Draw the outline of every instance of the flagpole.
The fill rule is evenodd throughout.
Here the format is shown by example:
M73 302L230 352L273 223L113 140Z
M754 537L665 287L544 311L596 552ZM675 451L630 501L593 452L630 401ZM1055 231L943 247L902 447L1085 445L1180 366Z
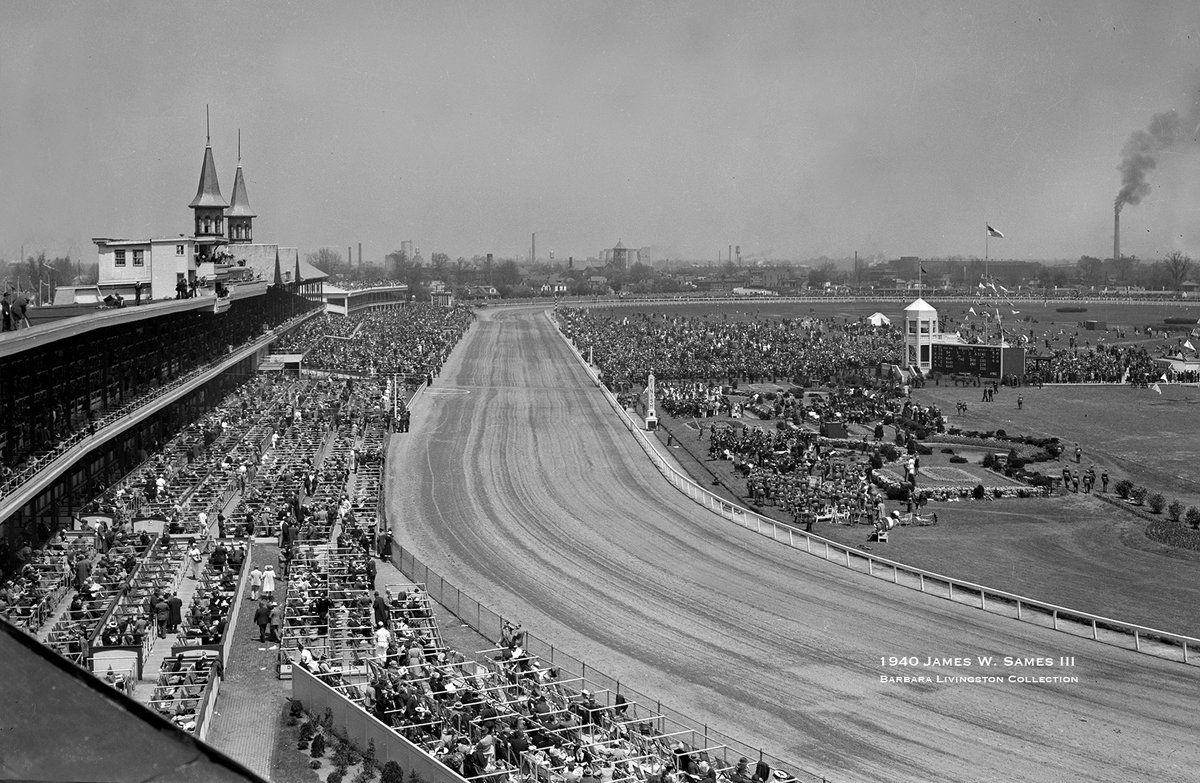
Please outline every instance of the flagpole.
M989 224L985 222L985 271L984 276L986 280L988 273L988 246L990 234L988 227Z

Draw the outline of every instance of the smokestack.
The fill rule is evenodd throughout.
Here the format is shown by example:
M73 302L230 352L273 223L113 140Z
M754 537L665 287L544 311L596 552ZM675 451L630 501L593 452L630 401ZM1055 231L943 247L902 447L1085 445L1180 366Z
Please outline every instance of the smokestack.
M1120 249L1119 226L1120 204L1116 204L1114 211L1113 261L1120 261Z

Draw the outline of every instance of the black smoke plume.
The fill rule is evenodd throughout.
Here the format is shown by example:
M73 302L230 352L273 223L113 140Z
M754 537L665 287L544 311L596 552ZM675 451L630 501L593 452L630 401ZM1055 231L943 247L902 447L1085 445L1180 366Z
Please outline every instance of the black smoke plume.
M1154 115L1146 129L1135 131L1127 141L1122 151L1122 161L1117 167L1122 175L1122 184L1114 203L1115 211L1119 213L1124 204L1137 205L1151 190L1146 176L1156 167L1160 153L1200 144L1200 102L1194 99L1191 110L1186 118L1173 110Z

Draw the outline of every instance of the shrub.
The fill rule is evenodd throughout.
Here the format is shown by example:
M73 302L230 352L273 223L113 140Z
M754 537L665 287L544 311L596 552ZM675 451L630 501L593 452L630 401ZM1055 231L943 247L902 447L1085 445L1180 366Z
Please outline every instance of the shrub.
M362 755L362 762L365 767L372 769L378 765L376 748L373 739L369 739L366 750Z
M1162 512L1165 505L1165 497L1160 493L1155 493L1148 498L1148 504L1152 513L1159 514Z
M1193 506L1188 508L1184 518L1184 521L1194 529L1200 529L1200 510Z
M312 738L311 749L311 754L314 759L320 758L324 755L325 749L325 740L323 734L317 734Z
M1171 502L1167 509L1168 515L1173 522L1179 522L1181 519L1184 512L1184 507L1182 503L1176 499Z
M1121 481L1117 482L1114 489L1116 494L1123 499L1127 499L1130 497L1130 493L1134 486L1131 480L1123 479Z
M998 438L1006 438L1007 436L1005 429L997 429L994 435Z
M1003 491L1000 487L993 488L993 498L999 499L1003 497Z
M303 706L301 700L291 700L289 708L289 715L294 718L300 718L303 714Z
M987 469L994 469L996 466L996 455L990 452L984 455L982 462L982 466Z
M404 774L402 769L397 762L393 760L388 762L383 766L381 776L380 783L404 783Z
M315 725L311 721L307 721L301 725L299 732L299 739L304 742L307 742L312 739L316 732Z
M974 489L972 493L973 498L977 500L981 500L984 498L986 491L982 484L977 484Z
M314 760L310 762L310 768L314 770L320 769L322 763L318 760Z
M954 455L956 451L952 448L943 448L942 450L941 448L941 453L946 454Z
M334 769L328 776L326 779L326 783L342 783L344 776L344 770L340 769Z
M352 764L350 749L349 745L345 743L339 743L337 748L334 753L331 760L335 769L343 772Z
M1130 497L1139 505L1143 504L1148 494L1148 489L1143 486L1134 486L1130 491Z
M412 770L409 774L409 783L425 783L424 779L416 770Z
M955 464L963 464L968 462L967 458L959 456L952 456L949 460L950 463Z

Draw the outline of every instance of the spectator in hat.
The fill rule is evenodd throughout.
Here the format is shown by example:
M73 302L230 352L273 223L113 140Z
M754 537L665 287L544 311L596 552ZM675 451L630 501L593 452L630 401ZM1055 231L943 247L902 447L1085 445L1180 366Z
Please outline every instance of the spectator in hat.
M254 616L254 622L259 628L259 643L267 642L268 627L271 623L271 609L266 600L261 600L256 608Z
M170 606L165 596L159 596L154 605L155 615L159 638L164 638L169 626L170 616Z
M261 578L262 586L262 595L269 600L274 598L276 576L273 568L270 564L266 565Z
M279 642L281 638L282 618L282 610L277 602L270 601L270 641L275 643Z

